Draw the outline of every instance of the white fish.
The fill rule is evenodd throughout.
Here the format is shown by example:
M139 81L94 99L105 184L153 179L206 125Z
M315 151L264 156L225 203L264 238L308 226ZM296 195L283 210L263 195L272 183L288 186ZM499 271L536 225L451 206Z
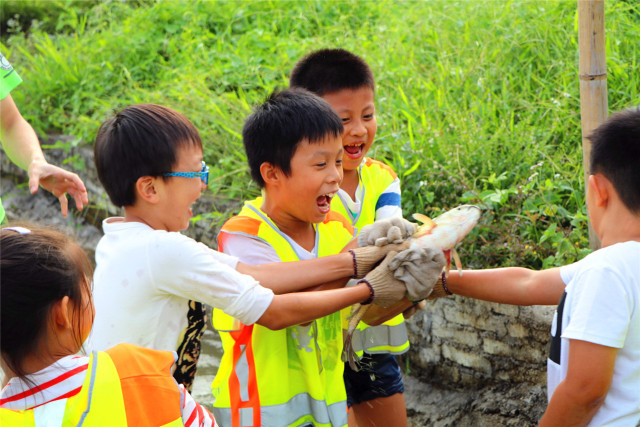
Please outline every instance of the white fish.
M476 205L461 205L444 213L433 220L422 214L414 213L413 218L422 223L411 238L411 248L428 247L441 249L445 255L446 263L445 269L447 276L450 268L451 258L453 256L457 270L462 274L460 258L455 250L455 246L472 230L479 220L481 211ZM352 336L358 324L371 305L363 306L356 304L353 309L345 341L342 359L344 361L348 360L351 368L355 371L359 370L358 365L359 359L351 347Z

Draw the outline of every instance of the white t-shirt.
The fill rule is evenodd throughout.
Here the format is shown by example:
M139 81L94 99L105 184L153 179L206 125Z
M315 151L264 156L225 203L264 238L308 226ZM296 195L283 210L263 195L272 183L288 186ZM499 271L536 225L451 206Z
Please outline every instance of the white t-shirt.
M235 234L225 233L224 242L224 254L241 254L241 259L244 264L257 265L267 263L282 262L275 249L263 240L239 234ZM317 242L312 252L307 251L294 241L286 236L288 242L294 249L300 260L307 260L317 258Z
M263 315L273 298L273 291L263 287L254 279L235 270L238 259L218 252L179 233L156 230L139 222L123 222L122 218L109 218L103 222L104 235L96 247L96 268L94 276L93 293L96 313L92 331L87 344L88 350L105 350L119 343L125 342L153 349L175 351L182 340L187 323L188 300L194 300L219 308L246 324L253 324Z
M635 426L640 420L640 242L631 241L613 245L596 251L578 262L560 269L560 273L566 288L553 320L550 357L547 362L548 382L548 395L550 399L557 386L566 377L569 354L569 339L580 340L618 349L611 386L603 404L588 426Z

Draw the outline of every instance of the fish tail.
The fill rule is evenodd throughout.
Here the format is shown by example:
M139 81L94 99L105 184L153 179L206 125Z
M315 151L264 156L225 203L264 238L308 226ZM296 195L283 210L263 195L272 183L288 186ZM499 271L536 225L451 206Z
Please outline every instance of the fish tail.
M343 362L348 362L352 370L356 372L360 370L360 359L353 349L352 342L353 335L360 320L364 315L368 308L358 304L353 308L348 330L345 339L341 358Z

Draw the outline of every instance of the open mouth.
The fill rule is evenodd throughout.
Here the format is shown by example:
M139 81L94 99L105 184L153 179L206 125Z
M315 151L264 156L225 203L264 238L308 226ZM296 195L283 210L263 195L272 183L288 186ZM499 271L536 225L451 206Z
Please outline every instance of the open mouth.
M344 146L344 150L348 157L355 159L359 158L362 156L364 148L365 143L362 143L358 144L351 144Z
M335 196L335 193L329 193L319 196L317 199L317 204L318 208L321 213L326 214L330 211L330 206L332 198Z

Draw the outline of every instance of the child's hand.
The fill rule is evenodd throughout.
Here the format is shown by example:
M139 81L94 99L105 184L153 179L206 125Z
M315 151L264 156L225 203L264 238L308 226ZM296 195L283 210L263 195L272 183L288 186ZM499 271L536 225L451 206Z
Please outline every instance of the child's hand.
M382 246L369 246L361 247L349 250L353 257L354 265L354 275L351 277L358 279L363 277L380 261L391 251L399 252L409 248L409 241L405 241L398 244L390 244Z
M366 275L362 282L368 283L373 292L373 300L370 302L382 307L388 307L403 299L407 291L405 283L395 278L392 270L390 270L388 264L398 253L394 251L390 251L380 265Z
M445 265L445 260L443 250L425 247L420 248L408 249L398 254L394 259L389 262L389 268L393 273L395 278L404 282L407 288L407 298L411 301L419 301L430 296L435 284L441 276L442 271Z
M380 220L363 227L358 236L357 240L360 247L373 245L382 246L392 243L399 243L406 239L415 233L417 225L402 218L387 218L389 219Z

